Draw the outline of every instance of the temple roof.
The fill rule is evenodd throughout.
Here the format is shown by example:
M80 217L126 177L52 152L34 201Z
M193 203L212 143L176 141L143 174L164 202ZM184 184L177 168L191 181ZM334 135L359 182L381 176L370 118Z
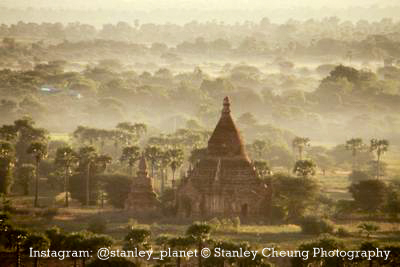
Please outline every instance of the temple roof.
M228 97L225 97L223 101L223 107L220 119L216 126L208 142L208 153L210 156L223 157L234 157L236 156L247 159L247 157L242 139L236 126L231 116L230 111L230 101Z

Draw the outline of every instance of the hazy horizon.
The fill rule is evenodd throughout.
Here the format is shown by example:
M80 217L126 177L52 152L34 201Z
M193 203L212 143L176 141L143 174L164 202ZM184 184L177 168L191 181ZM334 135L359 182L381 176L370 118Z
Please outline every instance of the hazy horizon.
M59 22L66 23L78 21L84 23L93 24L98 26L107 23L115 23L120 21L131 22L138 20L142 23L165 23L184 24L194 20L202 22L215 20L231 24L238 22L249 21L259 22L263 17L268 17L272 22L281 23L291 19L301 20L314 19L319 19L326 17L336 16L342 20L356 21L360 19L377 20L384 18L390 18L397 19L400 8L399 2L392 0L376 1L378 0L352 1L305 0L300 3L289 0L280 1L276 0L262 1L249 0L221 1L214 0L202 1L165 0L161 1L150 0L145 2L134 0L120 0L112 1L108 0L70 1L63 1L57 0L53 1L39 0L32 1L24 0L13 1L9 0L2 0L0 6L4 8L0 14L0 23L10 24L20 21L41 23L42 22Z

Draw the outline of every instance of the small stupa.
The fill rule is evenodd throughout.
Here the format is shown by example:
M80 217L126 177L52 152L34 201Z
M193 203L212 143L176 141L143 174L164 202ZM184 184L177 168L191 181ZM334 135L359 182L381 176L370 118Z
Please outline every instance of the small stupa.
M160 207L160 202L157 198L157 196L153 189L152 182L152 178L148 175L146 159L143 153L139 162L139 169L137 173L137 176L133 178L130 194L129 194L125 204L125 209L131 211L138 213L145 213L157 211Z

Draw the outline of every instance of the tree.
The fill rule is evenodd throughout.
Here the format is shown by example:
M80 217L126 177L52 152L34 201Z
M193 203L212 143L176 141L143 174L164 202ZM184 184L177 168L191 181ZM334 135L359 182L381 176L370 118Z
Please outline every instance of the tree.
M79 162L80 166L81 164L86 167L86 203L85 201L86 206L89 206L90 202L90 184L91 168L94 168L93 163L94 165L95 160L98 156L94 147L92 146L83 146L85 147L81 147L78 153Z
M59 251L64 249L64 243L66 236L61 230L59 227L55 226L45 231L45 233L47 237L50 241L50 245L49 249L53 251Z
M173 175L172 180L172 185L174 188L175 184L175 174L176 170L182 166L184 158L184 153L182 149L175 148L173 149L168 150L168 154L170 158L170 162L169 164Z
M266 142L262 140L255 140L251 146L256 155L257 159L259 160L263 159L263 157L265 153L268 146L267 147L267 142Z
M45 143L41 142L34 142L28 147L27 152L29 154L33 155L35 160L35 166L36 170L35 179L35 192L34 207L38 207L38 200L39 180L39 167L40 163L43 159L47 157L47 146Z
M72 232L74 233L69 233L64 239L63 245L63 249L68 250L84 250L84 246L85 234L84 232ZM77 258L75 257L73 257L74 265L74 267L78 266L77 265Z
M18 120L14 121L14 126L18 136L15 144L15 148L16 156L18 160L17 165L31 162L31 157L27 151L32 144L37 142L42 143L47 143L46 131L44 129L36 128L34 126L34 121L29 118L25 118Z
M17 130L15 126L13 125L2 125L0 128L0 139L3 139L7 141L11 141L16 139L17 137Z
M7 232L6 234L7 238L7 242L5 247L9 249L17 251L16 252L16 267L20 267L21 265L21 252L22 246L28 235L27 231L23 229L16 229L10 228Z
M161 152L160 160L161 176L161 193L162 195L165 189L165 181L168 180L167 173L167 169L170 164L171 160L170 154L166 151L165 150Z
M138 161L140 157L140 148L137 146L130 146L123 148L122 154L120 158L120 161L123 162L127 162L129 167L129 175L132 176L133 176L133 166L135 165L136 161Z
M318 186L316 182L312 179L308 178L300 178L279 174L272 176L271 189L273 193L272 198L272 204L282 208L287 221L296 221L303 216L304 212L312 205L313 205L318 194Z
M314 176L316 172L316 164L311 160L299 160L297 161L296 162L293 171L296 175L300 176L305 178L310 176Z
M397 217L400 212L400 191L399 184L395 183L391 183L391 184L388 188L389 191L387 195L387 198L385 210L389 213L392 218L397 219Z
M104 189L106 193L108 201L113 207L122 209L125 205L125 202L130 192L131 188L132 178L126 175L114 174L104 174L102 175L98 175L98 179L101 180L104 185Z
M383 206L385 202L386 195L387 189L385 183L379 180L365 180L358 183L354 183L349 187L349 191L352 195L354 199L357 206L362 210L368 212L374 212L380 210Z
M366 233L366 237L369 238L371 234L372 234L378 231L379 230L379 226L373 223L362 223L356 228L359 228L361 233Z
M207 154L207 148L196 148L192 150L188 160L189 160L190 164L193 166L200 160L206 156Z
M357 158L356 158L359 151L362 151L365 147L365 146L362 139L360 138L353 138L349 140L347 140L345 145L347 150L351 151L352 155L352 170L355 171L357 167Z
M64 172L64 182L65 202L65 206L69 208L69 178L71 174L71 169L74 165L78 163L78 156L76 152L70 147L62 147L57 149L55 159L55 165L60 167L63 168Z
M34 180L35 176L35 166L31 164L24 164L20 166L17 171L17 180L18 184L22 187L23 191L23 195L27 196L29 193L29 191L30 183Z
M31 247L33 250L44 251L50 248L50 241L45 235L36 233L29 233L26 239L23 244L23 249L25 253L29 253ZM34 257L34 266L37 267L39 266L39 261L40 257Z
M370 150L371 152L375 152L377 157L377 166L378 166L376 170L376 178L379 179L380 177L379 167L381 158L384 154L384 153L388 151L389 143L387 140L383 139L380 140L376 139L371 139L370 144Z
M187 251L190 248L194 241L192 238L193 237L185 237L177 236L179 237L175 237L169 238L167 242L168 246L172 249L179 250L183 250ZM181 257L177 257L176 260L176 266L179 267L181 266Z
M110 156L106 155L102 154L104 155L99 155L95 158L95 162L94 163L98 166L97 168L101 167L100 168L100 171L103 172L106 170L108 163L109 165L112 161L112 159ZM104 206L104 194L103 185L102 183L100 195L101 199L101 208L105 207ZM101 183L101 180L100 181Z
M150 145L145 148L145 156L147 160L151 163L151 175L153 178L154 180L154 170L159 162L160 158L162 155L162 151L160 147L155 145Z
M270 169L267 162L265 161L254 161L253 164L258 176L258 177L263 178L270 174Z
M309 257L306 261L300 257L295 257L291 259L292 266L304 267L309 266L319 266L323 267L338 266L343 266L343 259L339 257L325 257L319 254L314 257ZM345 249L344 243L332 237L327 236L322 238L317 241L309 242L310 243L305 243L299 246L298 251L307 251L311 254L314 253L314 248L320 248L326 251L332 251L337 250L341 251Z
M310 145L310 139L305 137L295 137L292 142L292 146L294 150L298 149L299 160L302 160L303 156L304 148Z
M190 225L186 232L187 236L192 238L197 245L198 251L200 251L203 249L204 245L205 242L209 241L210 237L211 230L211 226L206 223L192 223L194 224ZM198 258L198 267L202 267L202 258L200 255Z
M132 250L136 249L141 250L147 250L151 249L150 239L151 235L151 231L144 229L136 229L133 227L131 227L127 235L125 236L124 241L123 249L126 250ZM137 264L140 265L139 262L139 258L137 258Z
M0 140L0 193L7 195L9 193L13 178L12 174L12 170L13 164L15 160L14 149L10 142L1 142Z
M134 135L136 139L140 139L139 138L147 133L147 125L143 123L136 123L132 124L129 122L122 122L117 125L116 128L120 130L126 131Z

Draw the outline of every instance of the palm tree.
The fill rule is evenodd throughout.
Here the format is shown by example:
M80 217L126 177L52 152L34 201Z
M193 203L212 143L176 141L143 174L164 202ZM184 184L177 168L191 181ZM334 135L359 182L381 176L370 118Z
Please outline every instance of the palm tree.
M299 159L300 160L302 160L303 156L304 148L310 145L310 139L305 137L295 137L292 142L292 146L294 150L298 149Z
M162 155L162 151L160 147L155 145L150 145L145 148L145 155L146 159L150 161L151 165L151 175L153 178L154 180L154 170L158 163Z
M6 248L14 250L15 248L16 254L16 267L20 267L21 265L21 249L23 244L27 237L28 233L26 230L22 229L9 229L6 235L7 244L6 242Z
M101 168L103 172L104 171L105 171L107 167L107 163L108 164L112 162L112 158L110 156L106 155L102 154L104 155L100 155L95 158L95 164ZM101 208L105 207L104 206L104 190L102 189L101 192ZM102 188L105 187L102 184Z
M138 161L140 157L140 148L137 146L128 146L123 149L120 159L121 162L127 162L129 167L129 175L133 176L133 166L135 165L136 161Z
M178 148L176 148L168 150L168 152L170 159L170 164L169 164L172 171L173 176L172 181L172 185L174 188L175 184L175 174L176 170L182 166L184 159L184 154L183 150Z
M30 233L27 237L23 244L23 250L25 251L29 251L31 247L32 249L36 251L44 251L50 248L50 241L46 236L42 234ZM34 257L34 266L37 267L39 266L39 261L40 257Z
M265 141L261 140L255 140L251 146L253 149L256 155L257 159L261 160L262 159L265 152L267 148L267 143Z
M132 250L136 249L141 250L149 250L151 247L150 240L151 236L151 232L149 230L143 229L136 229L132 226L131 228L126 236L125 235L124 241L125 243L123 247L124 250ZM137 266L140 266L139 258L138 257L136 262Z
M209 241L210 237L211 230L211 226L206 223L195 223L191 225L190 225L186 232L186 235L194 240L197 244L198 251L202 251L205 242ZM198 258L198 267L202 267L202 258L200 255Z
M35 179L35 192L34 207L38 207L38 197L39 177L39 167L40 163L43 159L47 157L47 147L45 143L41 142L34 142L28 147L27 152L29 154L33 155L35 159L36 172Z
M169 151L162 151L160 159L161 177L161 190L160 188L161 195L164 191L165 187L165 181L168 180L167 174L167 170L166 170L169 165L171 161L170 153L167 152Z
M57 148L55 160L55 164L63 168L64 170L64 182L65 202L65 206L69 208L69 177L71 173L71 167L77 163L78 163L78 156L76 152L70 147L66 146L66 147Z
M381 158L384 154L384 153L388 151L389 143L387 140L383 139L380 140L376 139L371 139L370 142L370 151L373 152L375 151L377 156L377 163L376 178L379 179L380 175L380 162Z
M23 188L23 194L24 196L28 196L29 194L29 186L32 180L33 181L35 177L35 166L32 164L23 164L18 168L17 175L17 181L19 185Z
M91 170L94 166L93 165L97 156L98 156L94 147L92 146L85 146L81 148L80 149L78 155L80 162L79 164L83 164L86 168L86 206L89 206L90 202L90 180Z
M351 139L346 141L346 146L345 144L346 149L352 152L353 163L352 164L352 170L355 171L356 169L356 158L357 154L365 148L365 146L362 139L360 138L353 138Z

